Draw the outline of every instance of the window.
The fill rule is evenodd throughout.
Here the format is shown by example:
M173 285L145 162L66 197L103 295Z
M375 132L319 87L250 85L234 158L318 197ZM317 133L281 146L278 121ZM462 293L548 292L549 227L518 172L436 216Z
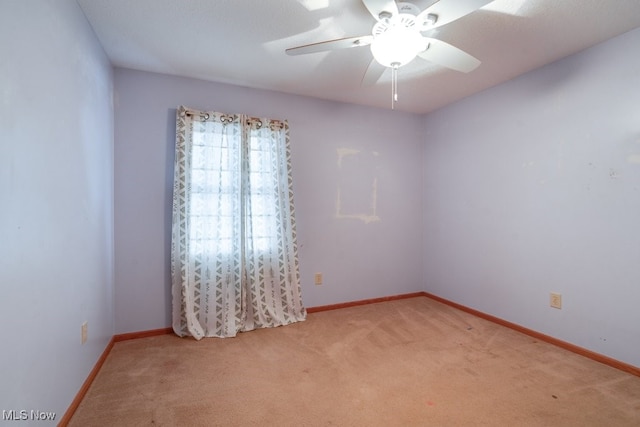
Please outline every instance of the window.
M197 338L208 336L234 336L237 332L262 327L278 326L305 319L306 315L301 299L292 190L288 124L282 121L191 110L181 107L178 111L176 137L176 158L174 182L172 241L172 284L174 304L174 329L179 336L191 335Z
M216 128L213 123L205 123L193 131L190 210L191 230L190 239L192 253L231 253L238 248L233 244L238 230L243 230L254 251L265 252L275 243L277 235L274 225L277 217L272 200L274 174L272 160L274 154L270 148L270 141L254 129L248 136L246 149L231 135ZM243 150L248 154L248 158L242 159Z

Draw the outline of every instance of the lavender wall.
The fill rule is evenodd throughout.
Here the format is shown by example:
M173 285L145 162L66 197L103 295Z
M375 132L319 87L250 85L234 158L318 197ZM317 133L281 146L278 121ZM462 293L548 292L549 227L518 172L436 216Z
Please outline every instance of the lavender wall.
M176 107L182 104L193 108L287 119L291 129L294 185L304 303L307 307L420 291L422 287L421 251L422 237L418 225L421 221L421 141L422 121L420 117L387 110L374 109L170 76L123 69L115 69L115 242L116 332L122 333L170 326L170 231ZM312 281L316 271L324 274L324 284L316 287Z
M52 2L1 1L0 6L0 187L0 321L3 327L0 361L0 410L26 411L27 425L56 425L31 419L31 410L54 412L60 420L114 333L113 288L113 146L112 68L75 0L60 0ZM88 342L81 346L81 324L88 320Z
M632 54L640 44L640 30L635 30L429 115L424 120L424 264L425 290L440 296L640 367L640 226L640 56ZM564 306L559 310L548 307L550 291L561 292Z

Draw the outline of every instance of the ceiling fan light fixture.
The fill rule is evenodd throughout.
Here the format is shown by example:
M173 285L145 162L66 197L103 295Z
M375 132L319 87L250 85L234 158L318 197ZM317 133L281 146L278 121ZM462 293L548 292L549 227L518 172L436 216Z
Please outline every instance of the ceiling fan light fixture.
M377 62L386 67L392 67L392 64L400 64L397 66L402 66L410 62L421 52L425 50L427 46L427 42L421 34L413 27L406 27L402 25L391 25L383 32L374 36L370 46L373 55Z

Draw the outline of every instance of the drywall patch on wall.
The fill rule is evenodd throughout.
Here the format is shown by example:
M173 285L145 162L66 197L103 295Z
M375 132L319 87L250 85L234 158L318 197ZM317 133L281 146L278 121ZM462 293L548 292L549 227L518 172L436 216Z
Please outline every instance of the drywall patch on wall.
M629 163L636 164L640 164L640 154L632 154L627 157L628 164Z
M359 150L347 148L337 148L338 182L336 204L336 219L353 219L362 221L366 224L380 221L377 211L378 183L377 168L379 153L375 152L363 152Z
M339 148L337 149L338 159L337 164L339 168L341 168L344 157L349 156L356 155L361 152L359 150L347 148Z

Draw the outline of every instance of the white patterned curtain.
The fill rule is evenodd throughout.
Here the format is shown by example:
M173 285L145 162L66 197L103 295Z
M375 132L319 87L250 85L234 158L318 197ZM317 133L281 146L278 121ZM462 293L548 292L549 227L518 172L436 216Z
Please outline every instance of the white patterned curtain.
M285 325L306 319L306 311L302 303L297 251L292 186L288 123L283 121L200 111L179 107L177 111L176 150L173 202L172 249L173 330L180 336L207 337L231 337L242 331Z

